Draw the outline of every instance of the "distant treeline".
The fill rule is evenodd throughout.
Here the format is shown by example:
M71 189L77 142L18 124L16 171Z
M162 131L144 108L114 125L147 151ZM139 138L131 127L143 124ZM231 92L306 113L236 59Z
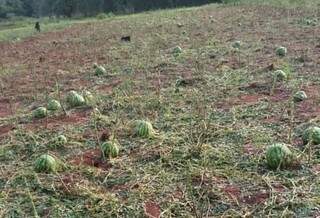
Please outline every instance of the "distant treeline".
M53 16L64 16L68 17L79 16L93 16L99 13L134 13L149 10L187 6L193 6L211 3L219 3L224 1L222 0L0 0L0 18L4 18L12 16L26 16L30 17Z

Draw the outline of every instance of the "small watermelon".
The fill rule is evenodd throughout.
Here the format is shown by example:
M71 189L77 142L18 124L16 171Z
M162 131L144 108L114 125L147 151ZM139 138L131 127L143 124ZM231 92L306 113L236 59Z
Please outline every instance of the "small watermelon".
M275 79L278 81L283 81L287 79L287 75L284 71L280 70L278 70L274 72Z
M115 139L113 139L113 140L105 142L101 145L101 149L104 157L107 158L114 158L118 156L119 154L119 144L117 140Z
M70 106L71 107L76 107L85 105L85 100L82 95L79 94L75 91L70 91L67 97L67 102Z
M281 46L281 47L276 48L276 55L282 57L286 56L287 52L287 48Z
M32 112L33 117L39 119L44 118L46 117L48 113L47 114L47 109L44 107L39 107Z
M134 122L134 134L140 137L145 138L151 138L155 136L155 132L151 123L147 121L142 120L138 120Z
M311 141L312 143L317 145L320 144L320 128L318 127L310 127L306 129L303 133L302 137L304 144L306 144Z
M39 173L43 172L46 173L54 173L58 171L58 165L59 165L56 159L52 156L48 154L43 154L45 155L41 155L36 161L34 167L35 171Z
M274 144L268 147L266 154L267 165L272 169L275 170L275 169L284 168L291 166L293 162L293 154L288 147L284 144L277 143L279 144Z
M294 102L300 102L306 100L308 97L304 91L299 91L295 93L293 97Z
M61 105L59 101L52 99L48 102L48 110L52 111L56 111L61 109Z

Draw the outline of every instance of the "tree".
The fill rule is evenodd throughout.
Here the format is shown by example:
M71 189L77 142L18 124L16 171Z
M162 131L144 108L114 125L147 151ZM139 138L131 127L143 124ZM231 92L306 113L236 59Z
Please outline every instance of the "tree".
M0 0L0 17L5 17L9 13L13 13L17 15L28 16L42 16L61 15L69 17L76 16L92 16L102 12L130 13L156 9L186 6L191 6L215 2L221 2L221 0L163 0L159 1L145 0Z

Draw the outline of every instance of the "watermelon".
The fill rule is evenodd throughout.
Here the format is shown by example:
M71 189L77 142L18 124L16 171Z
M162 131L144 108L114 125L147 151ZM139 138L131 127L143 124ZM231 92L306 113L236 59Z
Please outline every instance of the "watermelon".
M134 122L134 134L140 137L145 138L150 138L154 137L155 133L155 132L151 123L147 121L142 120L138 120Z
M113 139L113 140L105 142L101 145L101 150L103 154L104 157L107 158L116 158L119 154L119 144L117 140L115 139Z
M70 91L67 97L67 102L70 106L71 107L76 107L85 105L86 102L85 101L84 97L76 92L77 91Z
M276 48L276 55L282 57L286 56L287 52L287 48L281 46L281 47Z
M55 138L54 142L57 147L64 146L66 143L67 145L68 140L67 140L66 136L62 135L59 135L59 136Z
M284 71L280 70L278 70L274 72L275 79L278 81L283 81L287 79L287 75Z
M86 105L90 105L91 106L95 104L95 99L94 95L90 92L89 91L85 91L84 90L83 95Z
M320 128L318 127L310 127L306 129L303 133L302 137L304 144L306 144L310 142L317 145L320 144Z
M177 56L183 52L182 48L178 46L177 46L173 48L173 53L176 57Z
M294 102L300 102L306 100L308 98L305 92L303 91L299 91L295 93L293 97Z
M36 172L41 173L41 172L48 173L53 173L57 172L58 168L58 163L54 157L48 154L43 154L45 155L42 155L35 161L34 168Z
M241 41L235 41L232 45L232 47L236 49L240 49L241 45Z
M52 99L48 102L48 110L52 111L56 111L61 109L61 105L59 101Z
M106 74L106 70L103 66L99 65L96 63L94 64L95 74L97 76L101 76Z
M271 169L276 170L274 169L286 168L292 165L293 159L293 154L290 150L285 144L277 143L278 144L274 144L268 147L266 154L266 158L268 167Z
M48 113L47 114L47 109L44 107L39 107L32 112L33 117L39 119L44 118L46 117Z

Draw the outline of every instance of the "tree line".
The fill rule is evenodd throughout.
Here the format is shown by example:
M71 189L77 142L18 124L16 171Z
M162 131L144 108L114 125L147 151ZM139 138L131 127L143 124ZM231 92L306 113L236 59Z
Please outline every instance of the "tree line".
M0 18L5 18L11 16L26 16L31 17L54 16L64 16L68 17L79 16L93 16L99 13L106 13L110 12L117 13L134 13L149 10L187 6L193 6L211 3L222 2L222 0L0 0Z

